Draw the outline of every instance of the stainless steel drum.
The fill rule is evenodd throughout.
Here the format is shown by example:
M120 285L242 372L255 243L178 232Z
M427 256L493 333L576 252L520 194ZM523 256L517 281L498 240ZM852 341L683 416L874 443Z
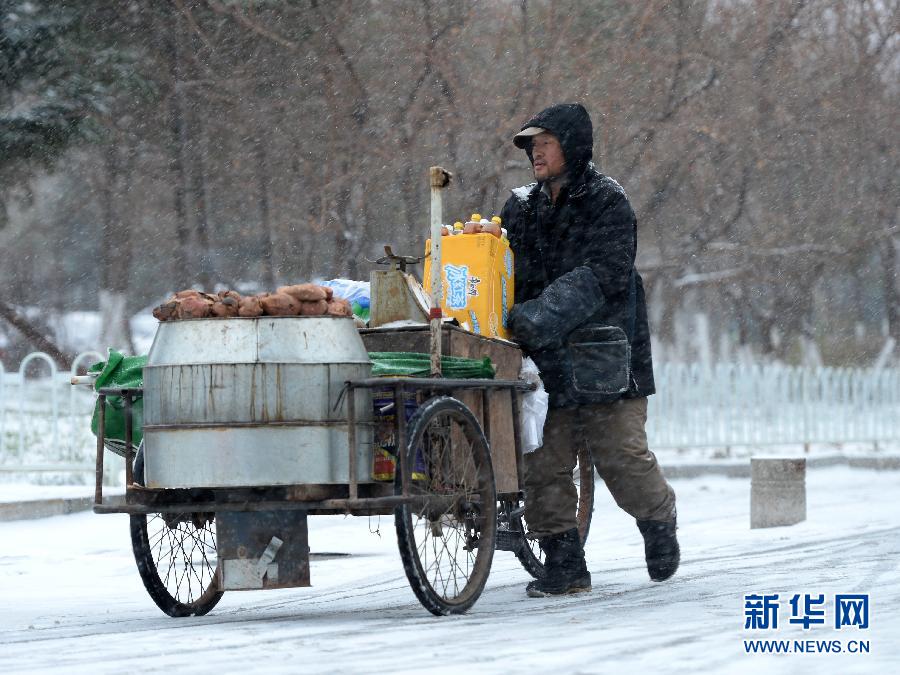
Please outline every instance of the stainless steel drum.
M347 483L349 458L344 382L371 376L371 363L352 319L333 317L261 317L251 318L186 320L160 323L144 371L144 419L145 485L154 488L256 486ZM354 392L357 427L357 481L372 482L372 403L367 389Z

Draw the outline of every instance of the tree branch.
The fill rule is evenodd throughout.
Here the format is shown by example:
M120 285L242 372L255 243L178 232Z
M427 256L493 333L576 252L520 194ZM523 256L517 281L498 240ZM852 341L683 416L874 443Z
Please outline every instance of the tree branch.
M20 332L26 340L32 344L39 350L48 353L59 365L67 369L71 367L74 356L58 347L53 341L43 335L39 329L11 306L0 300L0 316Z

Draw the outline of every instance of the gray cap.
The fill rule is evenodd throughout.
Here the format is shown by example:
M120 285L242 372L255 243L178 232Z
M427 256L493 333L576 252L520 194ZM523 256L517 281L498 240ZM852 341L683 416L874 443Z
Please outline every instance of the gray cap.
M519 149L525 149L530 142L531 137L547 132L547 129L535 126L531 126L522 130L514 136L513 142Z

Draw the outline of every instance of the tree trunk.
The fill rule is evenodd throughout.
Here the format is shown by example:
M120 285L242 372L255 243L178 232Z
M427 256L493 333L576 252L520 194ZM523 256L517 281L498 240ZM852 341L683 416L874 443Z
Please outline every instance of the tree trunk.
M172 20L168 30L162 31L165 36L170 82L168 108L170 136L169 151L169 167L173 183L173 195L176 237L175 245L171 247L173 267L172 279L178 289L188 288L192 282L190 250L190 232L187 220L186 191L186 173L187 131L185 127L185 108L184 95L181 85L182 79L182 19L179 11L175 10L172 14Z
M207 149L204 120L198 112L202 103L196 95L187 108L188 139L191 148L190 157L190 195L197 246L197 279L203 290L213 291L214 263L209 241L209 211L207 201L207 173L205 160ZM189 59L188 64L190 80L197 80L202 76L194 59ZM192 53L196 54L202 46L194 31L188 45Z
M99 344L101 348L110 347L130 353L134 353L127 309L128 280L131 263L131 226L121 218L118 203L122 193L117 189L117 182L121 177L127 184L130 179L130 161L126 161L124 168L119 162L118 151L115 138L105 149L105 175L101 189L103 216L101 287L99 294L99 306L101 317Z
M206 196L206 172L203 151L202 131L197 123L195 118L192 128L192 135L195 140L195 147L192 156L191 185L191 195L198 249L197 254L197 279L204 290L212 291L212 254L210 250L208 226L208 212Z
M274 291L276 284L276 277L274 265L273 239L270 218L269 177L266 146L262 137L258 136L253 139L253 149L257 164L256 173L258 181L257 198L260 221L260 233L263 246L262 257L262 282L267 290Z
M99 345L101 349L111 348L128 353L133 354L134 349L131 343L130 331L128 326L127 297L125 293L103 289L99 290L99 306L101 317L101 329L99 339Z
M348 255L345 267L349 279L358 279L360 274L360 261L364 256L363 252L367 238L367 232L364 202L365 198L362 184L354 181L349 190L347 209L347 219L352 238L348 242Z
M881 252L883 293L885 297L888 326L888 334L900 345L900 281L898 277L900 273L900 237L891 237L886 239Z
M334 257L331 271L334 276L343 277L347 274L348 264L350 257L350 237L352 233L352 217L350 204L351 198L350 180L352 180L352 173L348 162L344 161L341 166L342 183L337 192L335 208L338 218L333 231Z

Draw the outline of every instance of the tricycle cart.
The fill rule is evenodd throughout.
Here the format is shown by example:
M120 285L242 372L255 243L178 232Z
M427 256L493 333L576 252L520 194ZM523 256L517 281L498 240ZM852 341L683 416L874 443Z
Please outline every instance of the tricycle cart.
M144 389L101 389L94 512L130 514L133 548L139 572L151 598L169 616L203 615L212 609L225 591L310 586L307 516L323 514L394 515L401 559L413 591L425 608L437 615L463 613L475 603L486 582L495 549L512 550L534 576L543 572L535 545L525 538L521 489L523 464L517 424L519 396L530 386L514 378L465 380L441 378L371 377L366 348L351 320L337 317L264 317L232 319L199 319L160 324L144 373ZM106 398L123 397L127 442L131 437L131 406L142 395L144 418L142 446L125 443L126 494L120 502L104 499L102 491ZM388 483L373 480L372 461L376 440L377 413L394 410L391 420L396 471ZM512 448L512 461L491 461L494 433L492 411L502 406L511 421L503 441ZM592 494L593 477L589 461L582 482L582 496ZM410 337L382 334L378 338L403 342ZM415 413L407 420L408 401L414 401ZM581 508L585 531L590 512Z

